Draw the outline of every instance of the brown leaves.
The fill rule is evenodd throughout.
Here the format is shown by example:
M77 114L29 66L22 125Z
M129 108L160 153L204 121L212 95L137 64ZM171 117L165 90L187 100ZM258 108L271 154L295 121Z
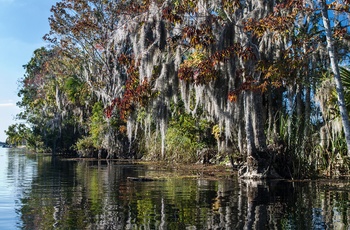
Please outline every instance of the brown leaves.
M251 47L242 47L240 44L236 43L234 45L227 48L223 50L215 52L213 55L208 56L207 57L205 53L197 52L192 53L190 57L181 64L178 73L178 77L182 80L192 83L199 84L207 84L211 81L216 79L220 74L218 66L223 62L235 57L240 58L244 61L252 60L256 60L256 57Z
M236 102L238 98L239 95L244 91L254 90L255 91L260 90L259 86L257 85L255 80L248 80L244 82L235 90L230 92L228 96L228 100L231 102Z
M181 15L177 13L172 7L168 6L168 7L163 8L162 13L163 19L164 19L173 23L182 23L182 17L179 16Z
M223 8L224 9L229 12L234 12L235 9L241 6L241 4L239 0L221 0L221 4Z
M344 1L344 3L342 4L337 1L335 1L327 5L327 8L333 10L340 12L349 12L350 6L349 7L350 2L349 4L350 1Z
M186 26L183 30L182 36L183 38L188 40L190 46L194 47L198 46L203 47L208 47L209 45L214 43L215 41L211 25L205 24L204 24L197 27L191 26Z
M247 31L251 31L258 37L262 37L265 33L268 30L278 32L281 34L287 34L291 32L290 29L292 27L295 20L295 16L296 15L293 14L286 16L277 16L271 15L262 19L258 20L251 18L245 23L245 30Z
M294 24L298 14L301 12L309 12L311 9L303 5L304 4L302 0L288 0L283 3L278 4L274 7L274 11L267 16L263 18L259 19L249 18L245 23L245 30L253 32L256 37L261 37L268 31L273 31L278 33L283 36L292 33L291 28L293 28L293 24Z

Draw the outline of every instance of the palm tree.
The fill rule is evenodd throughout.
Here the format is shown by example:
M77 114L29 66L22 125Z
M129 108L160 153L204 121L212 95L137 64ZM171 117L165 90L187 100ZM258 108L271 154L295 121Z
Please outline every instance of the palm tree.
M345 103L348 110L350 109L350 70L344 67L340 67L340 74L341 80L343 84L344 89L344 93Z

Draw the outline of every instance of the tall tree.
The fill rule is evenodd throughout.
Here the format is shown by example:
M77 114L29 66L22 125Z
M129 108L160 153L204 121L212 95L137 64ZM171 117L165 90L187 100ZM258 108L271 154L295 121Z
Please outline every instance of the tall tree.
M318 0L321 8L323 24L325 29L326 36L327 42L327 46L331 67L333 73L336 86L336 90L338 97L338 104L341 117L347 146L348 152L348 156L350 156L350 125L348 112L346 106L343 87L340 74L337 56L336 55L331 28L330 21L328 13L326 1L324 0Z

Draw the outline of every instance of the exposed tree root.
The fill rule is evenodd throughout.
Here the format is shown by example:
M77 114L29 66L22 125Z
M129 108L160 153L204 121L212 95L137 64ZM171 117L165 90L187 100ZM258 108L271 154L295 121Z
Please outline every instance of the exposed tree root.
M268 179L280 179L282 178L276 171L272 165L270 161L263 158L250 156L247 160L246 164L239 169L239 174L240 178L257 180Z

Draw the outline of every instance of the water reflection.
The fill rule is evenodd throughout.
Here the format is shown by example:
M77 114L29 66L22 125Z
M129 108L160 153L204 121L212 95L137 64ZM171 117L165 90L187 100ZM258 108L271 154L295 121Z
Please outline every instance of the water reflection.
M7 180L15 181L13 185L18 192L16 209L17 217L18 227L25 229L349 229L350 211L349 204L349 181L343 181L339 184L332 181L320 181L292 183L283 181L274 181L262 183L238 180L235 176L226 179L214 180L195 177L182 178L176 177L169 177L169 179L144 182L127 180L128 177L152 177L175 173L170 171L137 164L99 161L76 161L53 159L48 156L25 155L17 154L8 154L7 165ZM0 216L6 211L0 208ZM5 222L11 224L0 218L0 224ZM0 184L4 183L2 178ZM12 226L17 225L12 222Z
M25 150L17 149L8 149L0 148L0 229L15 229L20 227L20 219L16 209L20 204L23 197L30 191L31 187L32 178L35 177L37 168L36 161L31 157L25 157Z

